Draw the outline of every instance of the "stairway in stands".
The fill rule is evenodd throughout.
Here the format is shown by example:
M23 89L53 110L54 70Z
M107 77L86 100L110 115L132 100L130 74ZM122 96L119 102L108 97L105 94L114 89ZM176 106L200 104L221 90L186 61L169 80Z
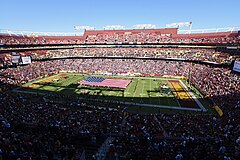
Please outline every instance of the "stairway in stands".
M94 140L93 136L80 136L78 137L74 137L74 139L72 139L72 142L76 147L77 148L81 149L85 151L85 159L89 160L93 159L93 156L97 153L98 149L99 149L106 139L106 138L101 137L97 136L94 136L97 138Z

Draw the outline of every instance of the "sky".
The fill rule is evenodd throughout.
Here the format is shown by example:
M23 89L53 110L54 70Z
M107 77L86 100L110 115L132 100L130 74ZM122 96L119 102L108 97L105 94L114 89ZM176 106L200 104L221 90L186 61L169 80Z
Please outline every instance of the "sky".
M0 0L0 29L20 30L38 32L77 32L74 28L74 26L92 26L98 29L103 29L104 26L111 25L121 25L131 29L134 24L153 24L157 26L157 28L164 28L167 24L177 22L193 22L192 29L199 29L216 28L236 26L240 26L240 0Z

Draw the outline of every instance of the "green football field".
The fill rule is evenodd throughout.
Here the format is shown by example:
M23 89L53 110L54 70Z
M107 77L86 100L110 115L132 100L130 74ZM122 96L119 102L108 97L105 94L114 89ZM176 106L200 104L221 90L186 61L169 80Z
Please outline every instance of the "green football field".
M101 77L98 75L96 76L92 75L72 73L61 73L34 80L34 81L24 84L23 87L17 89L17 91L22 92L30 93L49 94L54 93L66 95L71 96L76 96L88 99L95 100L101 100L110 101L114 103L123 102L129 104L135 105L139 105L153 107L169 106L169 108L173 107L177 108L181 108L179 102L174 94L170 85L168 82L169 79L158 77L124 77L102 76L105 78L130 79L132 80L126 89L100 87L84 86L77 83L82 80L89 77Z

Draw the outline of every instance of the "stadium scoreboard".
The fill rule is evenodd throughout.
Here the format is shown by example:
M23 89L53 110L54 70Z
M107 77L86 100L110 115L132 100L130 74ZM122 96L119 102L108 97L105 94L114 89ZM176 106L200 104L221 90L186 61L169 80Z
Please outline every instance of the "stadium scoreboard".
M240 73L240 61L235 60L237 61L234 62L233 71L235 71Z
M12 58L12 63L15 64L19 64L20 60L20 55L13 55Z
M29 56L23 56L25 57L21 57L22 61L22 64L30 64L31 62L31 57Z
M31 56L25 55L21 55L15 52L12 52L12 56L11 54L9 61L10 59L10 64L15 65L24 64L28 64L32 63Z

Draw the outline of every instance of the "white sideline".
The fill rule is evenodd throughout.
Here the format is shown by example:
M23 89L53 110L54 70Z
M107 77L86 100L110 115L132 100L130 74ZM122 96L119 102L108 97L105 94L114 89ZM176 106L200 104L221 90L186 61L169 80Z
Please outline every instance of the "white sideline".
M180 80L179 79L180 82L188 92L191 96L201 109L205 112L207 111L205 108L201 103L191 91L188 91L188 87Z

